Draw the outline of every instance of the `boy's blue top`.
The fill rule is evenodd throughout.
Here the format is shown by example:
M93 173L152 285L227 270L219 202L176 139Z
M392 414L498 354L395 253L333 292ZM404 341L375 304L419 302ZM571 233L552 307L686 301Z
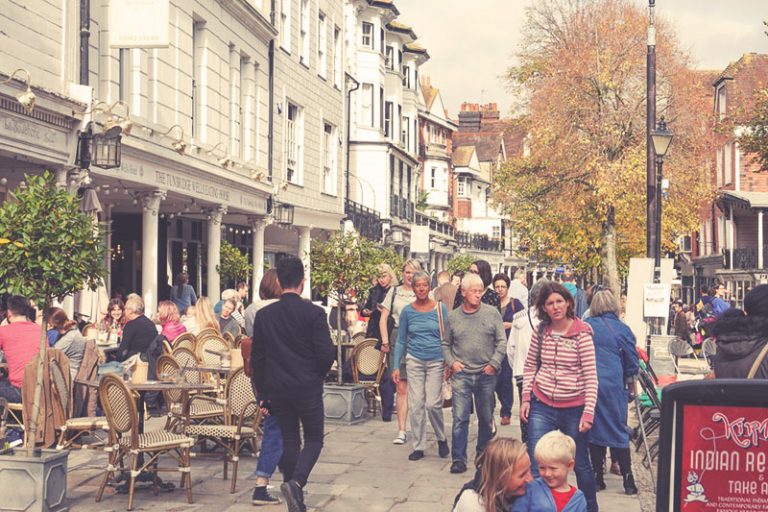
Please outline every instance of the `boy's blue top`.
M400 314L397 342L395 348L395 368L399 367L401 359L405 354L409 354L422 361L433 361L443 359L437 309L426 312L417 312L409 303ZM445 305L439 302L437 303L442 310L444 328L447 321L448 312Z
M545 481L541 478L537 478L526 486L525 494L514 502L510 512L557 512L556 507L552 493ZM577 489L572 497L566 505L562 512L586 512L587 509L586 500L583 493Z

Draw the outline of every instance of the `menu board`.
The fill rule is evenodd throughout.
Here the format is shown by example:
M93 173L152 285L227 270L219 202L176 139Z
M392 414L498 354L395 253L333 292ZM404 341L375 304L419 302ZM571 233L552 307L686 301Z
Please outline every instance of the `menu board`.
M657 512L723 512L768 511L768 399L768 379L714 379L673 383L665 387L662 394L660 445L657 478Z
M710 511L768 511L768 409L755 407L689 405L683 405L683 434L681 460L681 479L679 492L680 506L687 512Z

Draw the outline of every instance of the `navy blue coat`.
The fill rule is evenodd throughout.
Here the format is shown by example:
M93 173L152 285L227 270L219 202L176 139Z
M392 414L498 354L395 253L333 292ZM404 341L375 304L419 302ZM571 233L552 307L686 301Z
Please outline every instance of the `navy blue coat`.
M512 512L547 512L556 510L556 505L550 489L545 482L540 477L526 485L525 494L516 501L512 507L508 509ZM577 489L574 495L567 503L562 512L587 512L585 495L581 491Z
M628 403L628 394L624 382L625 377L637 375L639 366L634 333L613 313L606 313L596 317L590 317L585 321L592 327L599 387L594 423L589 433L590 443L601 446L620 448L627 448L629 444L629 433L627 427Z

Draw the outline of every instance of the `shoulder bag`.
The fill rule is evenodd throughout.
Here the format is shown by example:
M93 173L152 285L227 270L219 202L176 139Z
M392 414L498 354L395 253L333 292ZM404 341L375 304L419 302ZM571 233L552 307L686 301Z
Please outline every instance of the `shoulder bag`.
M766 343L761 351L753 363L747 376L748 379L753 379L755 376L759 368L765 359L768 354L768 343Z

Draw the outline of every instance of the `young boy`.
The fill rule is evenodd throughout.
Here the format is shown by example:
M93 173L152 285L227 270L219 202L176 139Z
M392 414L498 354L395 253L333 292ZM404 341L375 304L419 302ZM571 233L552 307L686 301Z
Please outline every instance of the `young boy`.
M534 455L539 468L540 477L527 485L525 495L518 499L512 508L512 512L586 512L586 501L583 493L568 483L568 473L574 469L576 445L573 439L559 431L552 431L543 436L535 446Z

